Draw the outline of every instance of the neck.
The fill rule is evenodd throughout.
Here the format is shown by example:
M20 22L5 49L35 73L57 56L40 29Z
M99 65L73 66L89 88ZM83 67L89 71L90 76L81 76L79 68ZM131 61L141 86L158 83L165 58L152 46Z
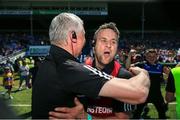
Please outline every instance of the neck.
M105 68L105 65L104 65L100 63L96 60L95 63L96 68L101 71L101 70Z
M69 53L75 57L72 51L72 49L71 45L65 44L52 44L54 45L61 48L65 50Z

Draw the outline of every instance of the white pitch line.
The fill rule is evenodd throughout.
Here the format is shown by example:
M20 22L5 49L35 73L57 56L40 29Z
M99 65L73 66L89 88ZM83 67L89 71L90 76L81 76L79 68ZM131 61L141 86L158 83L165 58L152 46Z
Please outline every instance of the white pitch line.
M174 105L178 103L175 102L170 102L172 103L168 103L168 105ZM154 105L152 103L148 103L148 105Z
M20 107L30 107L32 105L28 104L11 104L8 106L14 106L17 107L15 106Z

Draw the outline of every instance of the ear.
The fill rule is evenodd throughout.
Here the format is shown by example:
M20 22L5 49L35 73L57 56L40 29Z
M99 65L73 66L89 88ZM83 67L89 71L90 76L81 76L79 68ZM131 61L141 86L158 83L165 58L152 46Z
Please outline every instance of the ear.
M94 56L95 54L95 47L92 47L92 52Z
M95 47L96 42L94 41L96 40L92 40L91 46L94 47Z
M75 31L72 31L71 36L71 40L74 44L75 43L77 42L77 38L76 33Z
M72 37L73 39L77 39L76 32L74 31L72 31Z

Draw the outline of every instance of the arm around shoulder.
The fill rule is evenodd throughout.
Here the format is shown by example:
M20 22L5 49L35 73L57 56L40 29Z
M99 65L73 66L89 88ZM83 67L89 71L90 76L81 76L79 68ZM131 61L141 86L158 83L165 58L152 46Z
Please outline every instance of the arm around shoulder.
M99 94L100 96L111 97L118 100L132 104L137 104L145 102L146 99L148 95L149 91L150 82L148 73L147 71L137 67L131 69L131 71L137 75L133 77L128 80L127 79L115 78L112 79L104 84L104 85L101 89L100 93Z

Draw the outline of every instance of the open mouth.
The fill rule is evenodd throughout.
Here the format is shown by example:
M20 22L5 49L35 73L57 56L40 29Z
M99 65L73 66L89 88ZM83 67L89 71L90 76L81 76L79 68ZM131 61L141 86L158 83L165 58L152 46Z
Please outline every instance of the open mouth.
M107 51L103 53L106 55L110 55L110 52Z

